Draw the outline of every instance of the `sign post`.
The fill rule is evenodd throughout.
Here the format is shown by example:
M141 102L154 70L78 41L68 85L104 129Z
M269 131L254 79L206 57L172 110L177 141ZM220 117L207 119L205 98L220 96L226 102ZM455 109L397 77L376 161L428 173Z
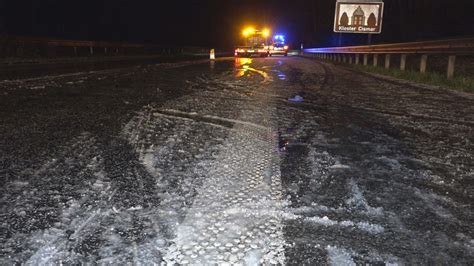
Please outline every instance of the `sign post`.
M356 0L350 1L339 0L336 4L336 10L334 28L334 32L339 33L352 33L375 34L380 34L382 30L383 14L384 3L380 1L376 2L367 0L359 1Z

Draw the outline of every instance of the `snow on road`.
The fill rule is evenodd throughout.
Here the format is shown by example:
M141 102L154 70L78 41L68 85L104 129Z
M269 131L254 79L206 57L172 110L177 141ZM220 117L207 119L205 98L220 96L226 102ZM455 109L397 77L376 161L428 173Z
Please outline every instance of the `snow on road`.
M324 63L290 62L282 70L287 73L290 81L298 80L299 84L288 89L288 96L299 94L304 96L305 102L278 107L279 126L286 152L282 160L282 180L285 192L291 195L290 210L297 216L286 222L285 239L291 245L285 250L287 259L297 264L313 264L330 263L346 265L355 264L429 264L442 262L446 264L468 264L473 258L467 239L472 239L472 192L468 179L472 177L473 140L472 135L472 96L466 97L455 92L427 89L379 80Z
M296 58L240 59L197 65L191 62L164 64L130 69L54 76L24 80L0 82L4 99L32 95L32 104L17 108L0 128L7 139L0 145L13 159L0 154L5 169L0 169L6 181L1 194L0 249L0 264L48 265L53 264L96 264L289 265L431 264L467 264L473 259L472 196L472 98L460 98L456 93L442 92L380 81L329 65ZM61 99L54 105L41 101L46 96ZM49 123L27 123L31 116ZM42 155L32 158L27 155L31 150ZM8 126L13 127L15 134L9 134ZM303 101L290 102L296 96ZM44 107L40 110L34 108L34 104ZM47 120L52 116L59 120Z
M176 237L165 258L168 263L190 264L222 263L226 262L252 265L260 263L268 263L275 264L284 262L284 244L282 232L281 211L284 206L282 195L278 153L275 135L271 128L265 128L236 123L223 146L217 158L209 165L208 173L202 186L197 191L197 195L184 220L177 229ZM269 116L268 111L262 110L261 116Z
M285 203L282 198L281 179L279 165L278 142L272 126L272 115L274 108L270 98L264 95L246 97L236 94L244 103L232 109L232 116L226 117L227 102L234 100L226 93L212 91L212 98L206 99L206 91L201 92L180 98L175 102L169 102L161 109L150 107L141 112L126 127L126 135L139 154L142 163L152 175L157 177L165 175L159 165L161 160L167 160L167 156L175 152L188 153L187 149L176 151L175 143L188 132L204 126L227 131L227 135L212 160L202 160L199 181L193 180L195 195L189 205L183 206L184 216L174 230L175 237L171 241L164 258L167 264L217 264L228 263L254 265L260 263L284 264L284 244L281 220ZM161 145L154 146L153 136L158 133L155 127L169 122L188 125L176 131ZM232 71L220 77L204 83L225 86L233 86L233 75ZM196 138L187 144L191 145L200 138ZM204 90L215 90L211 85ZM257 87L252 90L261 90L265 88ZM175 109L184 106L183 111ZM140 131L150 132L143 135ZM226 100L215 100L216 97ZM266 83L267 77L262 75ZM183 176L184 181L190 179Z

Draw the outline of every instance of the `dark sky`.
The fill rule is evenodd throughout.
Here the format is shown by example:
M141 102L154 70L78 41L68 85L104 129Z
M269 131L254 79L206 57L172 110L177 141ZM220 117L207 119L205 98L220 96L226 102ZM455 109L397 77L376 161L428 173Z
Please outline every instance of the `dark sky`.
M214 47L230 47L237 43L242 27L249 24L260 26L266 25L276 31L286 34L294 45L304 42L306 46L336 46L338 35L332 32L334 16L335 0L191 0L171 1L153 0L0 0L0 32L12 35L35 36L70 39L136 42L150 42L166 45L180 45ZM385 0L385 9L383 33L373 38L375 43L409 41L474 35L474 0ZM343 34L343 44L361 44L366 42L367 37L363 35Z

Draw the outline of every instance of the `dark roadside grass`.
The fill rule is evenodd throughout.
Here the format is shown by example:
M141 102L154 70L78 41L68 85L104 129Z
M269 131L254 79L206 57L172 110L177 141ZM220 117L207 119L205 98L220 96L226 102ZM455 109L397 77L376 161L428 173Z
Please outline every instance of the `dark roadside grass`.
M466 92L474 93L474 78L466 76L456 76L451 79L447 79L444 74L436 73L424 73L424 74L410 70L402 71L398 69L386 69L382 67L367 66L359 65L355 65L343 64L347 67L360 71L395 77L395 78L412 81L420 83L448 88Z
M323 61L337 65L343 66L353 70L387 76L418 83L441 87L470 93L474 93L474 58L470 57L457 59L455 74L454 78L448 79L446 75L445 65L443 61L438 58L432 60L432 64L426 73L420 73L419 70L418 60L414 58L408 62L407 69L403 71L396 67L400 63L395 61L390 69L386 69L384 66L383 58L377 67L373 66L373 62L369 61L367 66L337 62L329 60L323 60Z

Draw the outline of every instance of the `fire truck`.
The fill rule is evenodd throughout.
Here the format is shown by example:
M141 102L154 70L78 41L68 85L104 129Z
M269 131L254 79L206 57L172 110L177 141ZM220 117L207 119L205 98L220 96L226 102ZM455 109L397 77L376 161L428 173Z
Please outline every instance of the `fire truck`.
M235 50L235 57L250 57L254 56L265 57L269 56L269 52L268 39L270 35L270 31L267 29L260 30L252 28L246 28L242 34L244 38L244 45L237 46Z

